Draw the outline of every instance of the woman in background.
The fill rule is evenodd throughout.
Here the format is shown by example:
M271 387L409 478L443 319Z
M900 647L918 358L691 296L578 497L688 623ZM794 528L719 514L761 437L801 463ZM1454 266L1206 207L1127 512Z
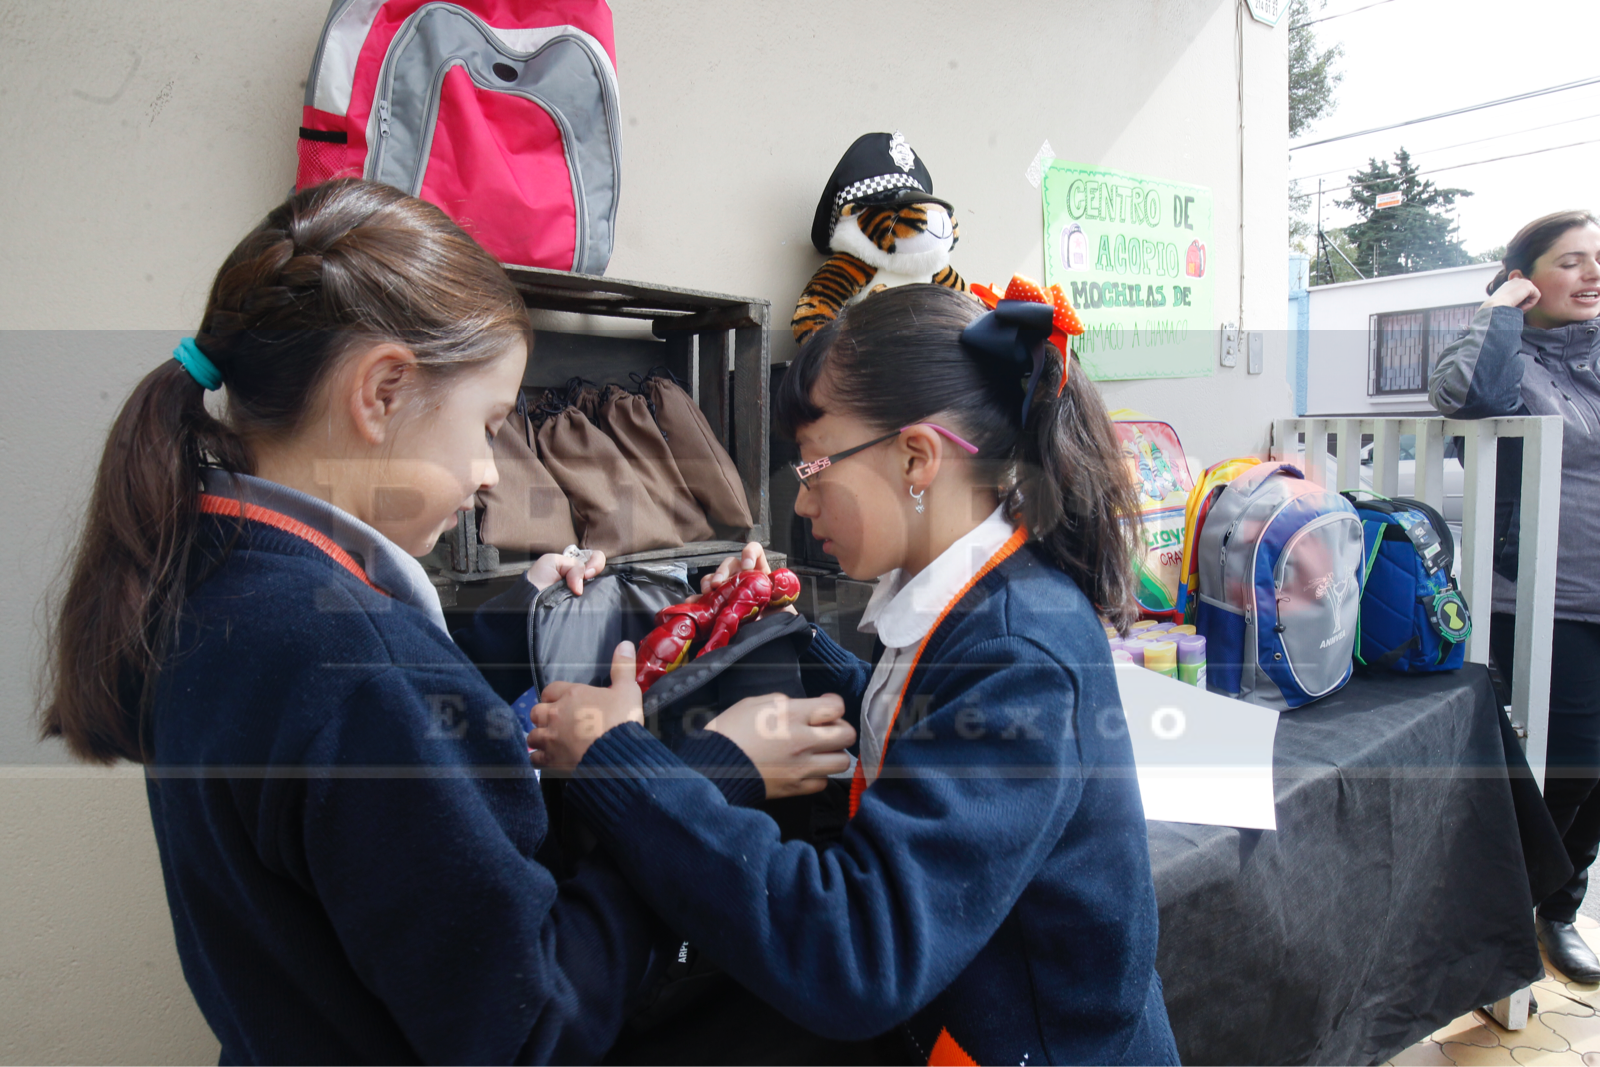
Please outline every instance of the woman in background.
M1600 653L1600 559L1593 551L1594 532L1600 524L1600 339L1600 220L1587 211L1564 211L1533 220L1512 238L1485 300L1464 335L1444 350L1430 378L1430 401L1443 415L1457 419L1520 415L1561 415L1564 424L1560 519L1545 799L1576 872L1566 885L1538 905L1538 936L1552 962L1573 981L1600 981L1600 962L1573 926L1600 843ZM1521 461L1521 442L1502 441L1498 465L1491 644L1492 656L1509 682L1513 660Z

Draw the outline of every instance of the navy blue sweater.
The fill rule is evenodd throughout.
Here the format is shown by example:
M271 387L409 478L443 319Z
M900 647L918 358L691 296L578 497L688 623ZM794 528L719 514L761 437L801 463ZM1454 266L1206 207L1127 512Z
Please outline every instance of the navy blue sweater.
M917 1060L950 1059L953 1044L980 1063L1176 1063L1177 1055L1155 969L1157 916L1141 802L1108 646L1091 606L1072 581L1026 546L982 579L935 630L911 679L883 769L838 845L821 852L803 842L780 843L776 825L762 813L733 807L640 726L613 728L590 748L567 791L640 894L681 933L746 986L799 1023L827 1037L858 1040L901 1025ZM842 693L856 715L871 668L817 632L809 688Z
M614 1041L631 993L646 980L658 926L609 864L589 864L561 884L535 859L546 833L546 810L511 711L426 613L376 591L314 543L268 525L250 521L226 562L188 598L177 643L161 674L153 710L154 756L148 794L183 969L228 1062L593 1061ZM202 530L210 551L229 538L237 520L205 519Z

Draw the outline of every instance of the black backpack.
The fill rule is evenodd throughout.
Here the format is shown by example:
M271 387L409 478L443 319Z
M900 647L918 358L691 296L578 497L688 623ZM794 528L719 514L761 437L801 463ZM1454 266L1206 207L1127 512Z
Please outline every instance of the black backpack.
M680 941L654 988L645 991L605 1063L875 1063L874 1045L828 1041L797 1026L704 959L688 941ZM581 598L559 582L538 594L528 613L528 657L537 690L561 679L591 685L608 685L611 653L622 639L637 643L655 627L654 613L692 593L681 565L635 564L616 567L586 584ZM706 724L718 713L744 697L778 693L797 698L806 696L799 653L810 642L810 624L798 614L777 613L742 625L729 645L691 660L654 683L644 698L646 727L670 747ZM822 848L842 835L848 816L848 782L835 780L819 795L764 802L759 807L777 822L782 840L806 840ZM560 877L570 874L576 862L598 846L591 832L563 802L564 779L546 774L541 783L550 819L550 832L538 858Z

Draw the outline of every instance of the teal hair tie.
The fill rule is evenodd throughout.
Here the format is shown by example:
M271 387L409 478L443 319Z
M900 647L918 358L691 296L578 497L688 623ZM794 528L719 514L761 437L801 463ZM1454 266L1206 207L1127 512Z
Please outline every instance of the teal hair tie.
M222 385L222 375L214 363L199 350L193 337L182 339L172 355L185 369L192 378L206 390L216 390Z

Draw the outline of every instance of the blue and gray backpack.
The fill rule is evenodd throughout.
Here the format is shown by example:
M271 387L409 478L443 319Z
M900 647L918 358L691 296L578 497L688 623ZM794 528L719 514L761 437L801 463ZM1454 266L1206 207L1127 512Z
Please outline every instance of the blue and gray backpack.
M1413 499L1384 497L1365 491L1343 493L1355 507L1364 529L1364 575L1355 661L1365 667L1411 673L1458 669L1464 662L1465 642L1472 630L1470 612L1451 574L1455 548L1453 536L1442 515L1429 505Z
M1363 530L1352 505L1336 493L1308 481L1298 469L1286 463L1263 463L1249 469L1228 485L1207 515L1198 538L1199 587L1198 630L1207 638L1208 682L1211 689L1281 709L1296 708L1338 690L1350 677L1359 616L1363 557Z

